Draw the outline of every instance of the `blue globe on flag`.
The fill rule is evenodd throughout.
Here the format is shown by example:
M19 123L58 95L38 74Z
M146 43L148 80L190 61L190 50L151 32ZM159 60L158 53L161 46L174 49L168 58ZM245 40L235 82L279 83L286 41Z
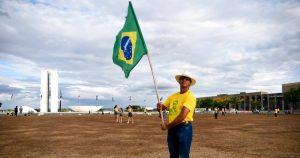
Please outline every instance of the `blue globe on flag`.
M123 50L124 56L126 60L130 60L132 57L132 43L129 37L128 36L124 36L121 41L121 49Z

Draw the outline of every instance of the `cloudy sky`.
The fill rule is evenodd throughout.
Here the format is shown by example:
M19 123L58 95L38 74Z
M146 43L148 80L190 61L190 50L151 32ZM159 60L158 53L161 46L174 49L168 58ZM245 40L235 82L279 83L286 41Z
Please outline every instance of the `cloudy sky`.
M175 74L185 71L191 72L197 80L197 84L191 88L197 97L209 96L226 93L231 94L242 92L266 91L270 93L281 92L282 83L300 82L300 2L296 0L227 0L223 1L205 0L163 0L133 0L132 2L149 51L158 87L159 96L165 98L172 93L178 91L179 87L174 78ZM156 95L149 65L146 55L132 71L128 79L125 78L121 68L112 63L112 54L115 37L123 26L127 12L128 1L122 0L107 1L103 0L72 0L68 1L62 0L35 0L29 1L0 1L0 100L3 104L1 108L10 108L16 105L28 105L39 109L41 69L58 70L59 76L59 84L63 97L63 107L76 104L87 105L96 105L96 94L99 99L99 104L108 107L118 104L125 107L128 103L154 106L156 101Z

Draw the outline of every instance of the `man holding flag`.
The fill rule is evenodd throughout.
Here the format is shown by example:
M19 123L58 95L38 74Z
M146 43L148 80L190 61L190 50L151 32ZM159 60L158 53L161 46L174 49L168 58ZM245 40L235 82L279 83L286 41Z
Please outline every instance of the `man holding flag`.
M196 99L193 93L189 90L190 86L195 85L196 81L187 71L183 73L175 76L176 81L180 84L180 91L173 94L163 103L157 103L157 109L163 109L161 110L169 109L169 123L167 124L163 122L161 125L162 130L168 130L168 136L167 138L170 155L171 158L178 158L179 156L182 158L189 158L190 148L192 140L192 133L193 135L192 125L194 110L196 106Z
M178 157L179 155L182 157L189 157L189 154L192 137L192 130L191 123L196 102L195 98L191 91L190 92L188 87L195 84L195 80L191 77L182 75L182 77L176 76L176 80L180 83L180 92L176 95L172 95L164 104L158 103L157 106L160 113L161 118L162 122L161 128L164 130L169 129L168 140L170 155L170 157ZM157 102L159 102L159 98L157 90L157 87L149 55L145 42L134 11L131 2L129 2L128 11L125 24L121 30L116 37L113 52L113 61L116 65L120 66L125 74L125 77L128 78L131 70L134 68L144 55L147 55L154 83L157 98ZM163 117L162 110L167 108L173 108L173 114L169 115L169 119L170 123L165 125ZM183 96L185 99L180 101L177 107L171 106L177 98L177 104L179 96ZM181 123L185 123L183 127L181 129ZM179 134L184 134L181 136L177 135Z

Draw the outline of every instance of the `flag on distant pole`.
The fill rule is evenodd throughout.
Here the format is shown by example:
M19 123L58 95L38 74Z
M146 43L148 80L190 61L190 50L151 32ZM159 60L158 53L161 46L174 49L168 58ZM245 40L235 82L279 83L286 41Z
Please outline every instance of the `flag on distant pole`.
M115 64L120 66L124 72L126 78L128 78L131 71L138 63L141 59L148 51L145 43L143 37L141 30L139 26L138 21L136 16L132 5L130 1L129 2L128 10L125 23L123 27L116 37L116 40L114 45L113 54L113 61Z
M62 93L60 88L60 97L58 98L63 98Z
M11 100L13 100L13 93L11 96Z

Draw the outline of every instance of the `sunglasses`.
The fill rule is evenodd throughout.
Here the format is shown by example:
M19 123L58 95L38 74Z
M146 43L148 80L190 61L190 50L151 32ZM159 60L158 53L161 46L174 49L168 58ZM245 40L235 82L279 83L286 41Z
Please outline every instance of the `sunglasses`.
M186 81L190 81L191 83L191 79L188 77L182 76L178 79L181 81L186 80Z

